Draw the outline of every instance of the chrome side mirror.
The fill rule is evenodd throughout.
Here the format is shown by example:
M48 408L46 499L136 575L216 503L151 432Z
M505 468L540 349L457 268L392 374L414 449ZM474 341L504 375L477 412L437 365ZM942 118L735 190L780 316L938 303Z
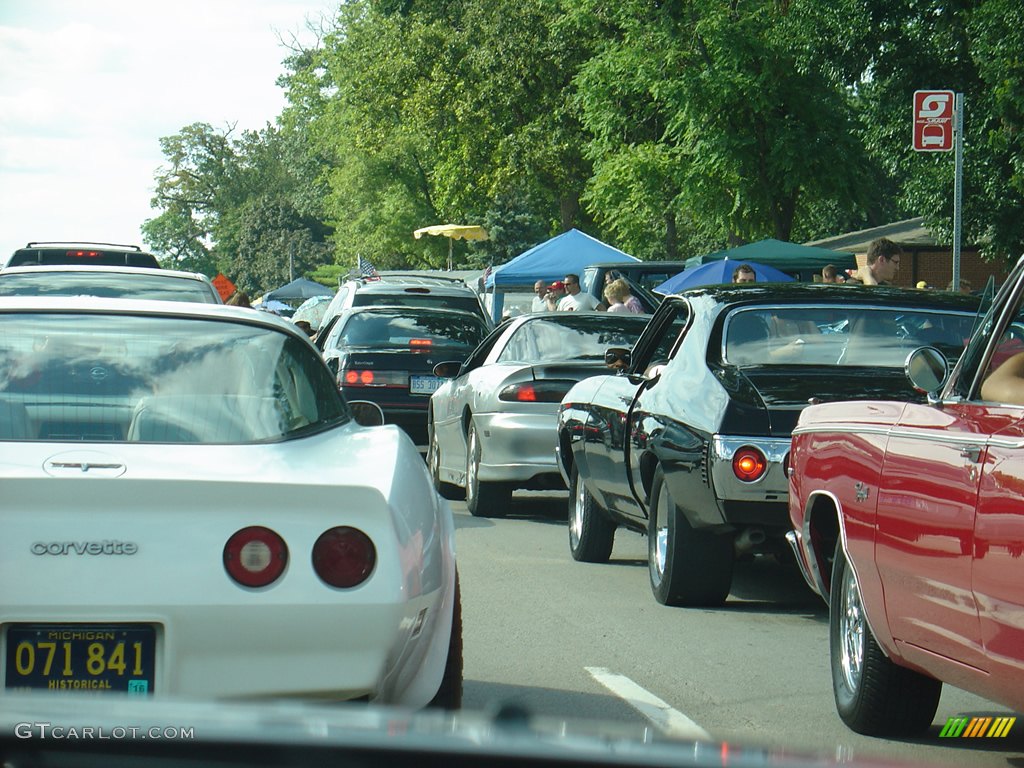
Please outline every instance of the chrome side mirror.
M927 394L937 392L944 384L949 374L949 364L944 354L938 348L925 346L914 350L907 357L904 368L905 373L912 387L918 392Z
M347 403L355 421L362 426L367 427L381 426L385 423L383 411L379 405L370 401L354 400Z

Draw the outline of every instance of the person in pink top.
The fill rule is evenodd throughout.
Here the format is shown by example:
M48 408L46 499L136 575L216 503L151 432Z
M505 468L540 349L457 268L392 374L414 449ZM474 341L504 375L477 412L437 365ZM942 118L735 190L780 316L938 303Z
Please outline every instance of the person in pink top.
M613 281L606 286L604 294L608 304L607 311L619 313L635 313L640 314L644 312L642 305L636 297L632 295L628 284L624 279L620 278Z

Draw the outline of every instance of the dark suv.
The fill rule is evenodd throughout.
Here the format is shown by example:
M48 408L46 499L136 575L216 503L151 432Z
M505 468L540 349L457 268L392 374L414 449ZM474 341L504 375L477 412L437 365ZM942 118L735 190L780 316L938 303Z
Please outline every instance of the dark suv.
M475 290L459 279L433 275L411 274L386 274L376 278L352 278L343 283L325 311L316 336L317 346L322 349L324 341L340 317L355 307L374 306L393 306L426 307L467 311L481 316L490 328L491 321Z
M154 268L160 268L160 264L154 255L142 251L138 246L83 242L30 242L25 247L17 249L10 258L6 266L55 265L85 264L103 266L124 266Z

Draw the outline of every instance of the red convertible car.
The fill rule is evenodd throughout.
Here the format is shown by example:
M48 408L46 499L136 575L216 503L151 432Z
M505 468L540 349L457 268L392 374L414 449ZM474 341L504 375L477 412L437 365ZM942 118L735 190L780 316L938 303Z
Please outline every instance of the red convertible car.
M820 404L803 409L793 435L790 457L790 540L806 579L830 606L830 655L835 700L840 717L852 730L871 735L910 735L924 731L933 721L943 681L1019 711L1024 709L1024 352L1024 257L993 300L984 300L968 344L950 373L945 357L927 346L909 353L906 374L916 389L928 393L927 402L871 401Z

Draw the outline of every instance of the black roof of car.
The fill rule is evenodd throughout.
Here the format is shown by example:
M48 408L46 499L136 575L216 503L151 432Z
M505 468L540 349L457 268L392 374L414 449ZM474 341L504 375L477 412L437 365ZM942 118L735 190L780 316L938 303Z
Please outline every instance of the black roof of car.
M88 264L104 266L127 266L151 268L160 268L160 264L154 255L143 251L139 246L86 242L29 242L25 247L15 250L5 266Z
M821 301L866 304L890 303L902 306L926 308L931 307L947 310L977 311L981 300L980 296L953 292L884 286L843 285L799 282L780 283L716 284L689 289L673 296L680 296L693 301L707 300L718 304L727 305L749 303L766 304L774 301L785 302L810 303Z

